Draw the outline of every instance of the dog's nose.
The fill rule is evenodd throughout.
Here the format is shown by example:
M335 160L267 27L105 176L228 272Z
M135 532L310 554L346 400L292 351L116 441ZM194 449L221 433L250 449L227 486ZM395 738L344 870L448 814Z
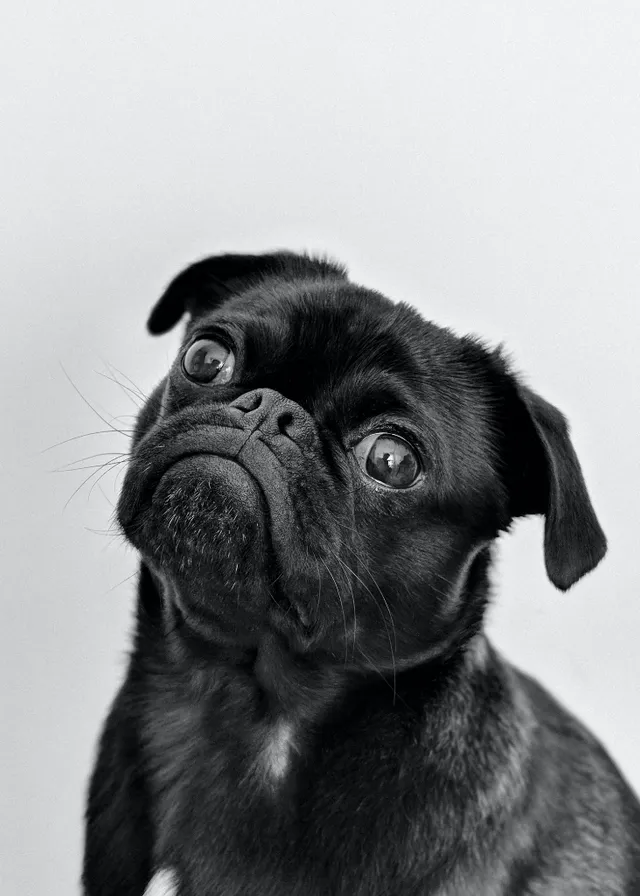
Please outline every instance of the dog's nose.
M265 389L255 389L240 396L229 404L230 407L238 410L246 414L250 414L264 408L273 403L277 395L273 390Z
M270 434L283 434L297 442L305 441L316 431L312 419L299 405L271 389L265 388L246 392L230 403L229 407L242 427L251 430L258 428Z

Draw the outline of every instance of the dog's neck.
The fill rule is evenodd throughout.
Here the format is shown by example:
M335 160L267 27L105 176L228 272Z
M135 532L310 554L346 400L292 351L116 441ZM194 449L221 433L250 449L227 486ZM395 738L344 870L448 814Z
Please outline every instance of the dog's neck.
M326 803L326 780L335 781L334 793L351 794L351 811L356 812L372 786L389 793L401 790L411 806L417 790L428 795L412 830L419 841L429 844L435 874L443 857L473 848L473 831L480 830L487 814L499 813L505 791L520 800L523 787L519 770L529 754L532 723L527 705L520 706L511 670L497 656L478 629L447 655L387 675L368 670L354 670L290 655L280 638L267 635L256 649L203 647L203 654L189 649L179 637L172 639L145 611L140 612L136 647L129 674L138 680L142 710L139 723L154 819L155 856L158 863L179 864L184 838L197 845L198 862L208 862L217 842L243 856L270 855L285 865L296 847L312 835L316 812L331 824L332 807ZM476 795L469 793L459 825L442 824L450 815L450 785L484 764L489 751L496 769ZM496 735L486 718L511 720Z
M177 632L173 621L169 626L152 594L156 593L151 577L142 567L137 641L135 655L155 697L152 729L160 733L163 717L174 713L198 727L200 737L204 731L200 720L214 714L218 725L210 734L216 743L224 731L225 751L245 755L245 764L270 792L278 790L293 778L295 769L308 763L321 741L324 748L334 732L342 731L345 721L361 714L363 726L376 716L386 716L393 707L409 708L418 725L424 718L425 701L435 706L450 677L473 677L487 665L488 649L482 633L467 638L445 656L383 673L374 669L357 669L323 656L292 654L285 639L273 632L266 632L256 646L216 645L185 628ZM181 753L181 743L194 736L188 724L168 737L168 728L156 740L168 752ZM466 633L472 630L465 619Z

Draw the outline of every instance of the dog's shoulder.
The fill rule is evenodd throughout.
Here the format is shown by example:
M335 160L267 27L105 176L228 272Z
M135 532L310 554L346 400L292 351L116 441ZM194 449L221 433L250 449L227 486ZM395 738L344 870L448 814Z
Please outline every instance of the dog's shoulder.
M530 825L533 837L528 859L514 864L513 878L525 881L536 867L531 879L543 880L550 893L563 881L582 882L586 891L601 894L638 893L640 889L640 803L605 748L594 735L537 681L523 672L511 667L513 679L535 718L535 731L531 754L530 803L529 807ZM627 889L620 890L620 881L627 881Z

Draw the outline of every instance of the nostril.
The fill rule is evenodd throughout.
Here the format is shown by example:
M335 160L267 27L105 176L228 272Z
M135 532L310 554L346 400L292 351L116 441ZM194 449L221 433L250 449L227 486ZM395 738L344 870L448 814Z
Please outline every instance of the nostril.
M278 429L281 434L285 435L289 435L289 431L294 423L294 417L290 410L282 413L278 416L277 423Z
M262 393L258 391L251 391L240 396L231 403L231 406L246 413L249 413L258 409L262 403Z

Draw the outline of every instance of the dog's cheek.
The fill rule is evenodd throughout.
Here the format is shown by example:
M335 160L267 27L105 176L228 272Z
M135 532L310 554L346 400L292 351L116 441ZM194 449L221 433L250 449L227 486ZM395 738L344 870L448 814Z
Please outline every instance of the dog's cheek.
M158 419L161 416L166 388L167 381L166 377L155 387L139 414L135 424L135 428L132 440L132 449L136 446L147 433L151 430Z
M288 467L284 476L280 464L269 470L263 479L269 540L272 546L277 567L277 589L323 624L322 602L318 601L319 588L323 593L333 593L344 576L344 567L354 563L349 544L355 534L353 512L352 488L344 487L319 466L317 458L313 457L308 464L301 465L299 459ZM345 558L340 557L346 545Z
M417 525L410 521L401 526L396 519L392 525L372 527L368 541L369 572L361 577L368 588L360 592L358 611L360 645L377 658L381 664L409 658L427 648L432 648L448 637L464 599L464 583L469 557L473 556L473 538L467 531L424 521Z

